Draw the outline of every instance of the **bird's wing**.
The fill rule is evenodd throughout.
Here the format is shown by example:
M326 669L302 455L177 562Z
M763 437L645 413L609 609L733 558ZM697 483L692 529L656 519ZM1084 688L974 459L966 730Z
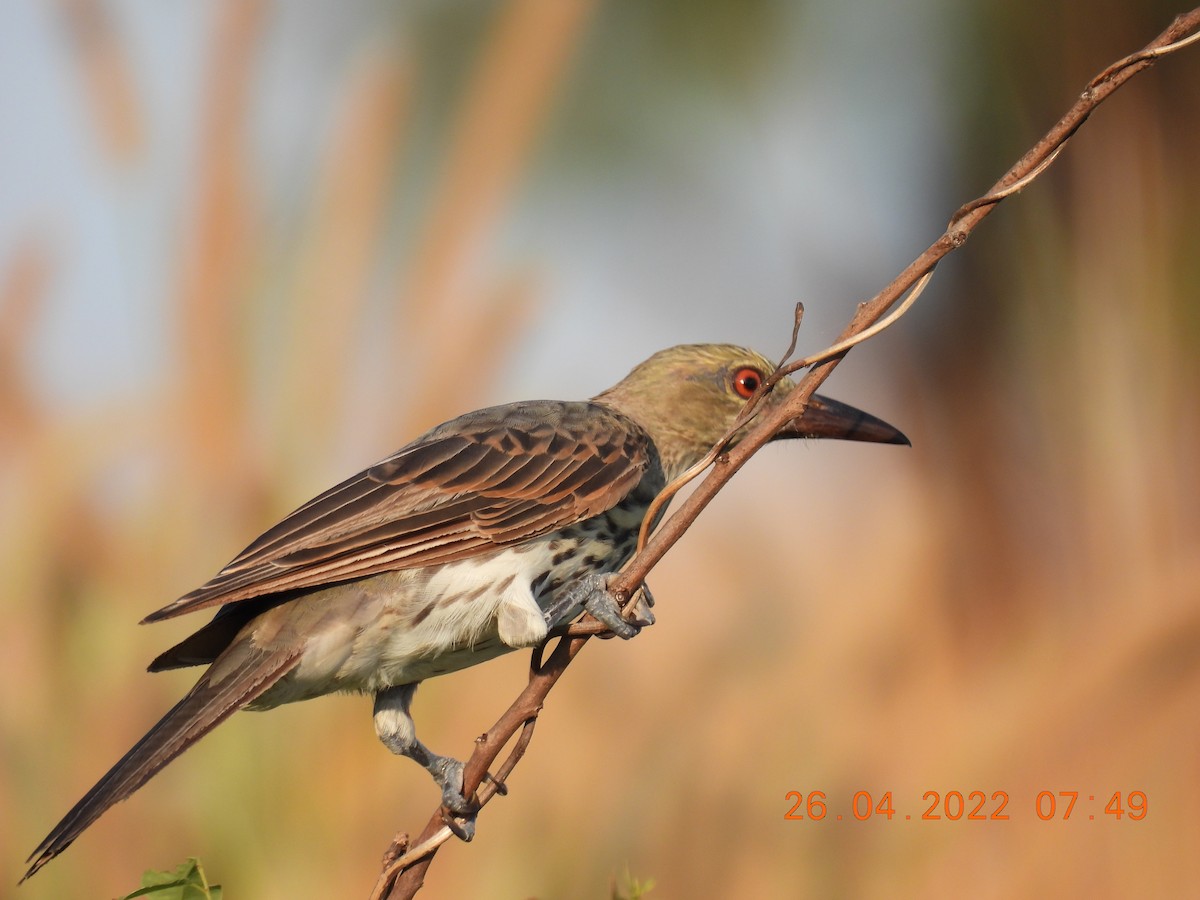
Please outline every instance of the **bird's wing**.
M624 416L596 403L539 401L491 408L466 415L440 426L386 459L309 501L262 535L204 585L148 616L145 621L159 620L197 609L285 591L315 587L388 571L450 562L550 532L610 509L638 484L652 457L652 446L644 430Z

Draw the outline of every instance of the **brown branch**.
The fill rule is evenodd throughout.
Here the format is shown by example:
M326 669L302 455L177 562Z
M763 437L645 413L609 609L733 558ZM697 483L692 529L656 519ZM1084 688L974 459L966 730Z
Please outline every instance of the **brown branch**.
M739 444L726 452L714 447L712 470L680 508L668 518L610 584L611 591L631 599L649 573L730 478L785 424L802 414L815 390L829 375L856 341L882 319L899 299L931 273L942 258L965 243L968 236L1001 201L1023 189L1049 167L1070 138L1104 100L1135 75L1150 67L1157 59L1200 38L1200 7L1177 17L1168 28L1143 49L1107 67L1089 83L1070 110L987 193L957 209L943 234L874 297L860 305L834 345L815 357L779 367L779 374L813 366L779 408L761 417ZM537 651L534 655L529 682L518 698L489 731L476 740L476 747L465 767L464 792L469 797L483 781L490 766L520 728L522 735L492 781L477 793L481 807L503 789L503 782L523 753L546 695L590 637L605 628L587 617L561 638L544 666ZM439 807L418 838L416 848L387 861L371 900L411 898L419 889L437 848L453 834ZM739 426L757 413L755 396L739 419ZM393 841L393 848L408 846L406 834Z
M872 299L860 304L853 318L839 336L838 344L864 331L883 316L901 296L932 270L943 257L964 244L968 236L999 202L1028 185L1047 168L1070 137L1105 99L1130 79L1151 66L1161 56L1178 49L1200 36L1200 7L1176 17L1168 28L1141 50L1109 66L1090 82L1070 110L984 195L963 205L954 213L945 232ZM784 404L758 422L737 446L717 459L712 471L678 510L669 517L610 587L627 593L636 588L726 482L787 422L802 414L812 394L840 362L843 352L817 365L798 384Z

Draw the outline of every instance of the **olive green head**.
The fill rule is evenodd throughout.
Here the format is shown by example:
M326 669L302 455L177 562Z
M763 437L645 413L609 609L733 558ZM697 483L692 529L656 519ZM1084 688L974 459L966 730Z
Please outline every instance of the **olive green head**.
M776 366L753 350L729 344L692 344L663 349L633 369L622 381L593 399L625 414L645 428L655 443L669 480L702 458L728 430L752 394ZM828 438L908 444L906 437L887 423L847 405L814 394L804 414L780 431L774 439L802 437ZM790 378L781 379L764 401L768 409L781 403L796 385ZM745 430L733 437L736 444Z

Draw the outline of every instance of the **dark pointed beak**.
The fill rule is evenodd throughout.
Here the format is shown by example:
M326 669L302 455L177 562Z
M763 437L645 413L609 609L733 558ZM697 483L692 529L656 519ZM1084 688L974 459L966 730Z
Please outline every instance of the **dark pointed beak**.
M775 439L798 438L821 438L907 445L911 447L911 443L903 433L886 422L847 404L819 395L813 395L802 415L792 421L777 433Z

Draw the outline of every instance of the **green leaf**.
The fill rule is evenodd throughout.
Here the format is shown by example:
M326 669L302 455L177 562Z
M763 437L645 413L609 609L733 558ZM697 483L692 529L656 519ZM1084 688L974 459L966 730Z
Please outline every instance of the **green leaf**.
M209 885L199 860L192 858L172 871L167 872L148 870L143 874L141 888L119 899L122 900L134 900L134 898L151 897L155 900L221 900L223 892L219 885Z

